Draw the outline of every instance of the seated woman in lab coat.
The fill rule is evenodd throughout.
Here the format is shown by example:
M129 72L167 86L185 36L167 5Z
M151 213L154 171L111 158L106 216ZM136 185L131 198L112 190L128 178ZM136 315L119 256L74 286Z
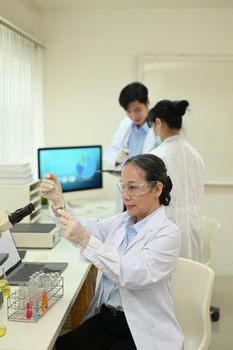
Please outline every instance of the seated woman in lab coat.
M76 345L77 349L94 350L98 349L125 350L135 349L142 350L181 350L183 345L183 335L175 315L173 302L170 291L170 280L174 272L181 245L181 237L179 228L166 217L164 207L170 203L171 179L167 176L165 165L161 159L151 154L143 154L128 159L124 166L118 186L127 211L105 220L82 219L75 217L70 208L65 204L59 183L56 176L46 175L41 185L41 192L42 196L52 201L55 222L68 240L81 249L81 259L97 266L98 271L96 292L84 321L79 327L58 338L56 344L56 350L66 349L71 343Z
M201 202L204 192L204 164L200 155L184 138L181 134L182 122L182 118L189 104L186 100L177 101L163 100L159 102L150 110L148 120L149 125L153 125L155 133L159 136L162 142L159 146L150 152L163 160L166 166L168 174L172 178L173 188L171 194L171 201L170 206L166 208L166 213L169 219L177 224L182 234L182 244L180 256L185 258L189 258L198 261L202 261L202 247L201 224L200 212Z

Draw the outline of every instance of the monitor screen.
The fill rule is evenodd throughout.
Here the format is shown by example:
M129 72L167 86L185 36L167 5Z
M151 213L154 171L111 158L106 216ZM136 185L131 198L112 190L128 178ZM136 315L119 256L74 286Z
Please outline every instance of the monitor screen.
M92 189L102 188L102 148L100 145L94 146L83 146L61 147L39 148L38 151L38 175L41 180L45 173L54 173L58 178L61 184L63 192L67 192Z

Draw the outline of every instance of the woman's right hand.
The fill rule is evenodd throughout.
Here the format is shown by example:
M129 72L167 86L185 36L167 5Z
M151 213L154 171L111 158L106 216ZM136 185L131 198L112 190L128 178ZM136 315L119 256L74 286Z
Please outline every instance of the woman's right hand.
M62 189L60 183L55 174L45 174L40 186L40 193L42 197L46 198L51 201L55 209L60 208L64 208L64 197L62 191Z

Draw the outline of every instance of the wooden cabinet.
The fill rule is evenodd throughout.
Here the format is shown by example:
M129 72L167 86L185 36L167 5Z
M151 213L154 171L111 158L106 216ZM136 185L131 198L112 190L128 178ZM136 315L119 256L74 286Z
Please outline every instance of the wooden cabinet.
M95 289L97 270L95 266L92 266L86 278L78 295L69 315L62 329L66 329L70 330L75 328L79 326L81 323L88 309L93 297L95 293Z

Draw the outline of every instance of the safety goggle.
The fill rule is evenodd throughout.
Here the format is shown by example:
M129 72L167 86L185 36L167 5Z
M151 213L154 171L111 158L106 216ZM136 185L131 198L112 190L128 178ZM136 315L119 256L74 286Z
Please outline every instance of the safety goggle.
M150 181L145 183L127 182L121 182L117 183L117 186L120 192L122 193L126 191L130 196L139 196L143 195L147 193L151 190L151 188L155 186L158 181Z

